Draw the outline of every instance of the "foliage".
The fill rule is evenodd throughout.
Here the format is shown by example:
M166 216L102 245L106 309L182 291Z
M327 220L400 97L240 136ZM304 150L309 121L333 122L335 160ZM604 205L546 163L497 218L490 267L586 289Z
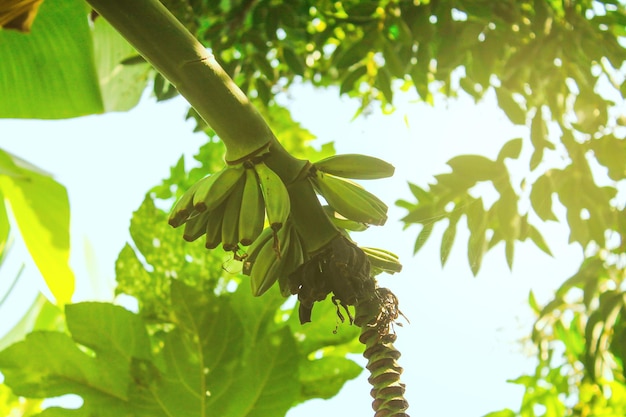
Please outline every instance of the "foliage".
M0 256L4 255L11 227L7 210L7 203L11 210L12 216L17 224L21 235L35 263L42 274L51 292L60 304L69 302L74 290L74 275L68 265L69 255L69 203L66 189L47 173L10 153L0 150L0 196L3 200L0 204Z
M42 3L29 35L9 30L0 30L0 53L4 58L0 63L0 117L54 119L68 118L109 111L125 111L135 106L144 90L151 69L145 62L133 65L123 65L124 59L137 55L135 51L104 19L96 19L91 28L85 16L88 9L82 0L47 0Z
M626 173L626 142L619 110L626 87L621 70L626 56L623 43L626 9L619 1L421 1L253 1L212 2L165 0L165 4L214 54L238 85L266 107L261 109L281 138L308 136L273 99L296 81L332 88L361 102L360 114L379 102L385 111L392 111L394 95L412 90L422 100L433 105L436 98L468 94L477 101L492 95L512 124L527 126L527 135L521 138L506 138L495 161L479 155L462 155L449 160L450 172L436 175L432 184L408 184L412 195L396 203L407 211L403 223L421 225L414 249L419 252L438 222L448 220L440 248L442 265L446 262L463 216L469 228L468 257L473 274L478 274L485 252L502 245L508 265L513 268L516 242L530 240L547 255L551 253L541 234L543 221L565 221L570 228L569 242L580 244L586 258L577 274L567 280L545 306L539 306L532 295L528 300L538 317L531 341L538 346L536 373L512 380L526 389L520 411L501 410L489 416L624 415L624 391L624 258L626 226L622 190ZM135 296L140 304L140 317L127 313L140 329L148 326L151 344L161 336L166 347L170 332L186 333L189 329L177 322L175 291L203 291L197 302L209 297L236 317L247 303L229 304L246 292L228 286L240 280L228 271L228 259L220 254L209 255L190 244L181 249L176 233L164 226L165 207L195 180L220 168L221 160L219 144L203 148L199 158L204 166L186 173L183 159L172 169L172 178L152 190L134 217L130 228L135 243L122 249L117 265L119 292ZM22 103L37 101L37 113L0 111L4 117L67 117L78 113L62 100L69 92L90 94L85 112L129 108L135 99L115 101L131 82L134 97L145 87L147 67L124 42L110 41L120 51L108 59L90 59L91 48L85 48L63 64L86 62L87 89L71 89L56 82L54 100L45 100L42 88L7 90L15 78L0 78L0 91ZM333 348L334 356L324 364L302 358L330 342L319 335L320 343L308 348L298 347L300 393L284 404L315 396L328 397L352 374L342 355L354 348L349 337ZM286 343L307 344L293 335L300 331L293 319L266 319L265 326ZM342 379L321 385L301 379L312 369L323 369L336 361L346 366ZM150 371L138 382L164 383L156 375L167 375L167 362L158 360L161 350L144 357ZM124 74L106 101L93 98L107 90L106 85L95 86L95 70L101 81L114 72ZM152 90L159 101L176 95L176 90L156 73ZM103 19L96 19L92 33L95 53L110 50L97 34ZM508 169L513 160L528 164L520 185ZM56 7L58 0L46 0L40 14L42 27ZM479 186L491 184L498 197L487 207ZM58 36L44 56L54 58L66 48ZM25 48L9 48L1 55L20 60ZM296 140L289 149L303 157L309 150ZM28 42L3 30L0 36L12 42ZM282 317L282 307L275 301L271 317ZM42 80L35 74L24 71L22 79ZM81 22L79 38L88 36ZM120 374L129 380L131 366ZM196 116L199 130L206 128ZM63 336L68 347L75 342ZM333 322L331 307L326 320ZM77 308L101 308L93 304ZM6 109L25 109L24 104ZM32 64L22 66L35 72Z

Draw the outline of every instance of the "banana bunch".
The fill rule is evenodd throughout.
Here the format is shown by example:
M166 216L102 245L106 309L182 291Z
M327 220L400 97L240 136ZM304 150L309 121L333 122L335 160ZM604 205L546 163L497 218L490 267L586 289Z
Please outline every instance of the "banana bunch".
M364 230L364 226L369 224L378 225L383 225L387 219L388 206L375 196L367 191L360 185L348 179L373 179L391 177L394 172L394 168L391 164L374 157L357 154L343 154L329 157L313 164L310 179L318 192L325 198L331 209L340 216L330 215L332 221L340 227L345 227L350 230ZM346 220L353 222L347 224Z
M254 162L248 161L237 165L227 166L219 172L203 178L189 188L174 206L169 217L169 224L174 227L184 226L183 238L188 241L193 241L206 234L206 248L213 249L221 243L224 250L237 252L239 245L250 246L262 233L265 226L266 213L269 224L269 229L275 240L279 242L276 234L287 220L290 212L290 201L288 192L280 177L269 168L263 161Z
M247 256L243 261L243 274L250 276L252 292L254 296L261 296L278 280L282 295L286 297L290 294L288 279L289 274L302 264L305 260L305 251L299 236L292 222L288 221L276 234L271 228L266 228L248 249Z

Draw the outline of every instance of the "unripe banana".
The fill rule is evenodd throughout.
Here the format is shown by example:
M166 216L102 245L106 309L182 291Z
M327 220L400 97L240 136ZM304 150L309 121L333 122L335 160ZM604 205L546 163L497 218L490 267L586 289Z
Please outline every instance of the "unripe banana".
M194 209L201 212L207 210L211 210L217 207L220 203L226 199L243 174L243 167L241 164L234 166L227 166L222 170L210 176L208 181L204 182L196 191L193 198L193 203Z
M390 177L394 174L395 169L394 166L378 158L370 156L358 154L342 154L332 156L316 162L313 165L319 170L339 177L357 179L376 179Z
M387 219L387 206L378 198L364 189L359 185L349 180L336 177L330 174L326 174L319 170L315 170L315 175L312 179L317 189L335 211L347 219L366 224L383 225Z
M238 229L240 213L242 206L243 195L245 184L245 177L240 175L239 179L233 187L226 200L222 224L222 243L224 251L230 251L238 249L239 235Z
M278 231L286 221L290 212L290 198L286 187L281 178L263 162L258 162L254 167L258 176L265 203L265 208L270 226L273 230Z
M397 255L389 251L379 248L361 247L361 248L368 258L374 273L377 269L380 272L394 273L402 271L402 266Z
M287 297L291 294L291 290L288 279L290 274L294 271L301 265L304 263L304 250L299 236L295 227L291 227L290 233L291 235L289 245L285 252L282 268L279 272L278 279L280 290L283 297Z
M243 263L242 273L249 276L251 272L251 269L260 252L262 248L268 241L273 240L274 233L271 228L265 228L253 243L248 247L246 252L246 256Z
M171 226L177 228L186 222L191 214L194 212L193 199L195 193L198 188L210 178L208 176L201 179L192 185L181 197L174 205L169 215L168 222Z
M213 249L217 247L222 241L222 226L224 214L225 212L226 202L222 202L221 204L214 209L207 212L209 215L206 227L206 240L205 247L208 249Z
M200 213L191 218L187 220L184 230L183 237L186 241L191 242L195 240L206 233L206 227L208 219L209 212L203 212L205 213Z
M291 227L284 227L278 233L278 238L281 243L281 248L280 252L276 250L275 244L275 240L271 239L265 242L254 262L251 268L250 277L252 292L254 296L260 296L270 288L277 281L286 259L285 255L290 244L291 238L290 231Z
M327 205L325 205L322 207L335 226L350 231L363 231L368 229L368 225L366 224L344 218L343 216L337 217L338 213L335 212L333 208Z
M245 185L243 193L242 208L239 217L239 240L244 247L249 245L259 236L263 229L265 218L265 207L263 197L255 170L251 168L245 168Z

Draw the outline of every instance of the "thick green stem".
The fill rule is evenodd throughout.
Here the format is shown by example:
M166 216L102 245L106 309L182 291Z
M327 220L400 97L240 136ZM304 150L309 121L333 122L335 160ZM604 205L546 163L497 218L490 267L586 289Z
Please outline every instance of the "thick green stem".
M226 161L235 162L264 148L275 140L272 131L245 95L219 65L216 60L158 0L86 0L90 5L102 16L149 62L166 78L174 85L226 144Z
M226 147L226 162L236 163L261 151L270 150L264 161L278 174L289 187L293 205L292 214L300 232L310 250L315 252L335 237L338 231L324 213L310 184L301 175L306 168L308 162L293 157L282 147L265 121L245 95L219 65L214 58L158 0L86 0L89 4L117 30L149 62L174 85L218 135ZM293 187L289 186L294 182L299 183Z

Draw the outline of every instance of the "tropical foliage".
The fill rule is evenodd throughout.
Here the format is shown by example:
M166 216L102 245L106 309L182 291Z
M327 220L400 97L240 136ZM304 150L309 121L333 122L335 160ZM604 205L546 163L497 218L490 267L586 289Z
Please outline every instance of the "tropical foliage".
M441 264L447 261L461 219L465 217L470 233L467 249L471 272L477 275L485 252L499 250L513 268L516 243L528 240L550 255L541 227L552 220L567 223L571 234L564 239L581 246L586 256L577 273L564 281L551 302L540 306L531 292L528 303L538 316L531 338L537 349L537 372L512 380L526 389L520 409L496 411L489 416L582 416L623 415L626 409L624 259L626 232L623 191L626 168L626 146L621 109L626 84L623 74L626 7L621 1L352 1L334 2L299 0L288 2L257 1L203 2L190 0L163 2L202 43L211 49L226 72L251 97L289 151L300 157L315 159L307 142L311 135L295 123L273 98L297 82L332 88L361 102L358 116L378 106L392 113L394 96L415 93L423 102L434 103L434 97L468 95L478 102L492 94L512 124L528 127L523 138L502 138L503 146L494 160L478 155L461 155L449 160L450 172L438 174L432 184L410 184L411 196L399 196L398 205L407 211L403 223L420 225L414 252L420 251L439 221L447 224L441 240ZM223 272L229 256L217 250L207 257L204 248L185 243L165 223L172 202L201 177L220 168L223 149L197 112L188 113L211 139L198 153L201 167L186 173L183 160L172 169L171 177L149 192L130 225L134 243L122 249L117 264L118 292L135 296L141 305L137 315L108 304L83 303L66 307L66 333L35 332L0 353L0 369L16 395L38 398L78 392L86 402L81 412L96 408L113 414L140 407L149 415L165 415L174 409L198 416L218 411L223 415L281 415L292 405L312 397L330 398L358 369L345 355L360 351L356 331L343 325L332 339L317 326L335 326L334 305L324 304L312 326L303 329L275 291L255 300L239 284L242 278ZM131 108L148 84L159 101L177 95L176 89L153 69L100 18L91 15L82 1L45 0L28 36L8 29L0 31L0 117L61 118ZM220 397L220 390L254 369L266 376L267 384L258 385L258 398ZM41 181L50 181L32 168L19 167L14 158L3 164L1 191L12 205L20 174ZM532 148L521 184L513 183L508 166L527 147ZM23 359L44 343L66 353L34 362ZM43 80L31 56L35 55L59 69ZM487 206L477 185L490 184L499 197ZM51 288L59 302L68 301L69 273L62 290ZM217 323L223 323L218 345L205 343ZM268 357L256 363L249 354L262 345ZM64 230L30 232L65 237ZM27 240L27 224L16 218L21 232ZM7 404L17 404L14 397L3 387ZM104 358L111 358L117 367L103 369ZM105 324L121 323L114 331L103 332ZM48 409L42 415L64 415L60 409ZM275 387L285 387L282 397L271 396ZM62 252L48 262L66 263ZM205 361L218 356L222 354L219 366ZM48 213L63 218L65 207ZM184 381L187 392L172 389ZM64 224L46 219L43 225Z

